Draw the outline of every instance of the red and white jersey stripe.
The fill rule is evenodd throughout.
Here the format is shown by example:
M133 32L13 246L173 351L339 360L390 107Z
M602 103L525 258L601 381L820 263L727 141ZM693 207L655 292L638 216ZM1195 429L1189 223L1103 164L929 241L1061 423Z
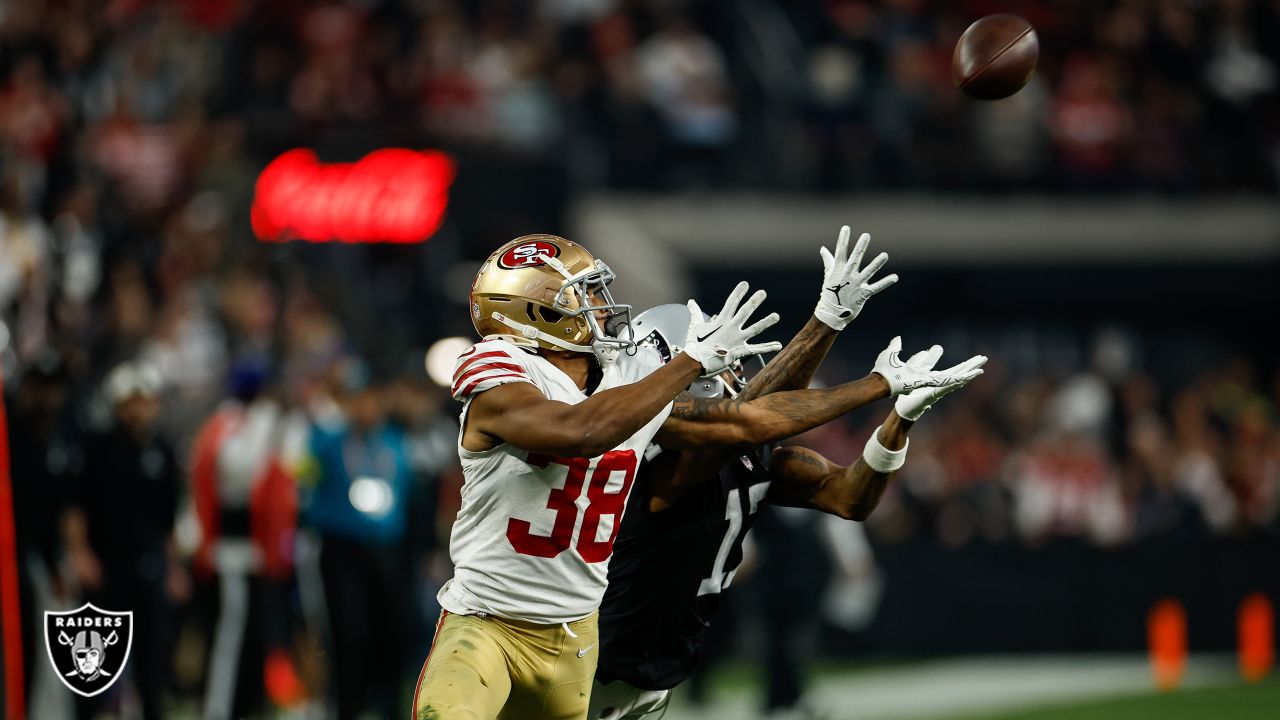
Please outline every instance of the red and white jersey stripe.
M640 458L670 411L669 404L632 436L608 452L592 459L535 455L506 443L485 451L468 451L459 440L458 451L464 477L462 504L451 531L450 552L456 575L441 590L437 599L446 611L457 614L483 613L540 624L554 624L581 619L597 609L607 584L608 563ZM512 382L530 382L547 399L568 404L582 403L588 397L566 374L542 356L497 338L480 342L458 357L451 394L463 404L459 425L464 429L469 404L479 393ZM637 382L661 366L662 361L653 347L641 347L632 355L624 353L602 370L596 392Z
M502 340L486 340L474 345L459 356L455 366L451 391L454 400L465 401L474 395L507 383L517 382L534 383L525 364L529 354L520 348Z

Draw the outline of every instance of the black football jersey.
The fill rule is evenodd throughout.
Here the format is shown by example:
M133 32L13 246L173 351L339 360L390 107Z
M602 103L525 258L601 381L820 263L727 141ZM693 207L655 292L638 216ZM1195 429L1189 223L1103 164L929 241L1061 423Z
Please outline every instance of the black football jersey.
M660 690L675 687L690 676L701 654L704 635L742 559L742 545L768 489L769 448L760 448L724 467L717 476L691 489L669 508L659 512L649 512L652 487L649 476L656 463L646 462L640 466L611 560L607 589L600 608L599 626L601 648L596 677L605 684L617 679L644 690Z

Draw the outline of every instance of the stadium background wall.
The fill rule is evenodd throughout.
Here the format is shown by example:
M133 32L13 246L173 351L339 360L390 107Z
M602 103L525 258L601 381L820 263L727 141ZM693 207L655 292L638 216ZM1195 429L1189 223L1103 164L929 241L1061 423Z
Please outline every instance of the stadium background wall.
M1016 544L975 543L960 549L941 548L934 540L920 539L875 547L887 585L872 630L857 636L834 634L833 650L912 654L950 654L957 653L1142 651L1146 646L1146 616L1155 601L1174 597L1187 608L1189 648L1193 651L1234 652L1236 641L1236 614L1239 603L1248 593L1264 592L1275 602L1280 601L1280 575L1271 570L1280 554L1280 537L1272 536L1217 540L1190 532L1103 551L1084 543L1063 540L1032 548Z

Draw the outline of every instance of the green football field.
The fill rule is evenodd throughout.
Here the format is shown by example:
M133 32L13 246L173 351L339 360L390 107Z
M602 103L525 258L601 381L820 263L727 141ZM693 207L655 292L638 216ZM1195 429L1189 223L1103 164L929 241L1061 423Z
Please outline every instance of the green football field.
M1280 718L1280 682L1274 681L1264 683L1183 690L1166 693L1145 693L1137 695L1082 703L1056 704L1046 707L1008 713L969 715L964 718L995 720L1195 720L1209 719L1238 720L1256 720Z
M1245 684L1239 677L1233 657L1220 655L1192 656L1178 689L1166 693L1155 690L1146 658L1138 655L1064 656L974 656L900 662L876 662L852 664L818 664L807 677L805 703L820 720L1146 720L1280 720L1280 672L1259 683ZM762 669L747 663L733 663L715 670L710 678L710 696L704 704L691 703L687 688L678 688L666 720L801 720L805 714L763 713Z

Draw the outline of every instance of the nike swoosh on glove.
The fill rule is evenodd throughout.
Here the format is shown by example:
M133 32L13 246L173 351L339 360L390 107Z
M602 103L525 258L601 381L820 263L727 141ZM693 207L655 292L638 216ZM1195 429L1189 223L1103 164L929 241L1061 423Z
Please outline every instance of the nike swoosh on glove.
M705 372L703 378L719 374L743 357L781 350L781 342L750 344L750 340L779 321L779 316L774 312L748 327L746 323L768 295L763 291L756 291L746 302L742 302L749 288L747 282L740 282L729 296L720 312L708 320L700 321L704 314L693 299L688 302L691 320L686 337L683 351L702 365Z

